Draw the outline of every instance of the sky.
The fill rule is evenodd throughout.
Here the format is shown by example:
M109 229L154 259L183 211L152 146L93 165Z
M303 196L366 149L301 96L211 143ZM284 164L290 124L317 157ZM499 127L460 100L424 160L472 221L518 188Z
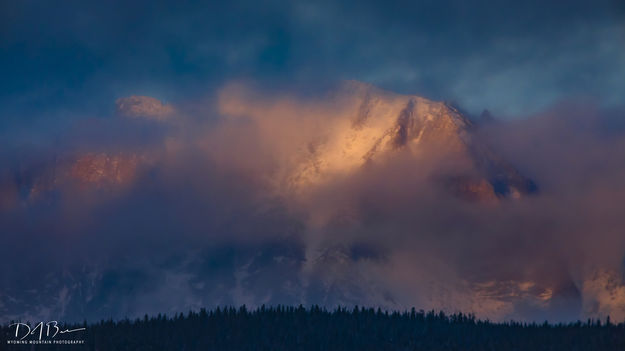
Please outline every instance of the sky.
M55 4L36 1L5 2L1 5L0 66L3 82L0 86L2 130L33 125L48 129L61 120L75 118L85 114L104 116L111 111L111 100L132 94L147 95L170 102L208 93L232 79L250 79L266 82L267 87L288 86L313 91L343 79L354 79L371 83L393 91L452 101L475 113L486 109L503 116L523 116L568 96L586 96L607 104L618 104L623 93L624 68L625 8L619 0L579 1L463 1L374 1L264 2L260 5L252 1L213 2L119 1L106 2L72 1Z
M0 222L0 255L16 264L0 268L0 320L54 318L77 321L177 312L219 305L301 304L359 304L394 309L415 307L474 312L481 318L566 321L589 317L625 319L625 247L622 217L625 135L625 3L617 0L579 1L325 1L257 2L248 0L223 2L169 1L68 1L61 4L36 1L0 2ZM404 152L361 168L349 168L355 158L340 158L341 132L354 130L365 136L344 149L357 150L370 136L350 122L351 115L375 112L394 120L414 112L403 105L407 95L445 102L476 125L469 134L493 150L523 176L538 184L538 193L517 201L501 200L495 205L460 201L437 185L442 174L469 173L466 159L433 148L426 154ZM326 153L328 172L308 187L290 186L310 169L301 157ZM442 106L414 98L416 115ZM479 119L487 109L495 121Z

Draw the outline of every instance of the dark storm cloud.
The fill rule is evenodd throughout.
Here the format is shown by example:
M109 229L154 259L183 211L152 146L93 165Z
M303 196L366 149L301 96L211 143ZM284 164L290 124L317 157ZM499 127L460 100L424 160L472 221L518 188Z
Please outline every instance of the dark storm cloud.
M360 79L397 91L413 92L439 99L456 100L477 113L484 107L507 114L527 113L569 94L596 96L607 103L616 103L622 94L624 46L623 7L621 1L500 1L416 1L265 2L261 5L250 1L221 2L96 2L74 1L53 4L34 1L4 2L0 17L0 72L3 78L0 88L3 136L10 137L21 130L10 130L15 124L24 127L36 120L35 129L54 131L63 120L79 118L85 115L106 116L110 109L109 102L119 97L137 93L172 100L200 94L233 78L250 78L267 81L268 85L285 84L307 86L311 89L342 79Z

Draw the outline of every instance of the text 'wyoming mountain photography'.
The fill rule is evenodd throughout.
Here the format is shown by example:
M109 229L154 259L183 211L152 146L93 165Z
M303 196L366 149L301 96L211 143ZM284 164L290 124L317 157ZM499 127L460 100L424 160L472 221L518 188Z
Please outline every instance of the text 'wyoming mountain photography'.
M625 2L618 0L327 1L4 1L0 6L0 350L625 350Z

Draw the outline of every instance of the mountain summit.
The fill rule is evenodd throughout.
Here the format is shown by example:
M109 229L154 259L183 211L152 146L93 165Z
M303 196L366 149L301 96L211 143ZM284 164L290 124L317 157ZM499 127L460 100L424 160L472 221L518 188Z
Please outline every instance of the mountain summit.
M310 139L305 147L301 147L297 163L289 173L287 182L291 187L300 188L330 179L336 175L352 172L373 163L381 163L398 155L407 154L415 156L417 160L435 162L440 165L451 164L440 169L434 180L459 197L467 200L487 201L510 197L515 198L538 191L535 183L520 173L495 153L475 135L473 123L457 109L446 103L433 101L417 96L391 93L361 82L350 81L344 84L337 95L340 103L335 104L334 117L323 120L327 125L323 132ZM418 162L412 167L422 167Z

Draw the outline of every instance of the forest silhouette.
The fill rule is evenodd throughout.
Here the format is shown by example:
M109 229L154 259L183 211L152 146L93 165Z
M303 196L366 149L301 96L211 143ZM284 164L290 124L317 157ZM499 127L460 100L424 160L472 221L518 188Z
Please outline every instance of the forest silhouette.
M541 323L504 322L496 323L477 319L474 315L460 313L448 315L442 312L415 310L400 312L392 312L362 307L327 309L318 306L300 307L289 306L261 307L250 311L244 306L237 308L229 307L178 314L172 316L160 315L133 320L127 319L118 321L104 320L99 322L62 325L61 330L87 328L83 331L55 336L57 340L82 340L82 344L15 345L8 343L15 340L15 327L2 326L0 349L17 350L270 350L625 350L625 324L589 319L584 322L551 324L547 322ZM36 335L23 339L28 340L38 339Z

